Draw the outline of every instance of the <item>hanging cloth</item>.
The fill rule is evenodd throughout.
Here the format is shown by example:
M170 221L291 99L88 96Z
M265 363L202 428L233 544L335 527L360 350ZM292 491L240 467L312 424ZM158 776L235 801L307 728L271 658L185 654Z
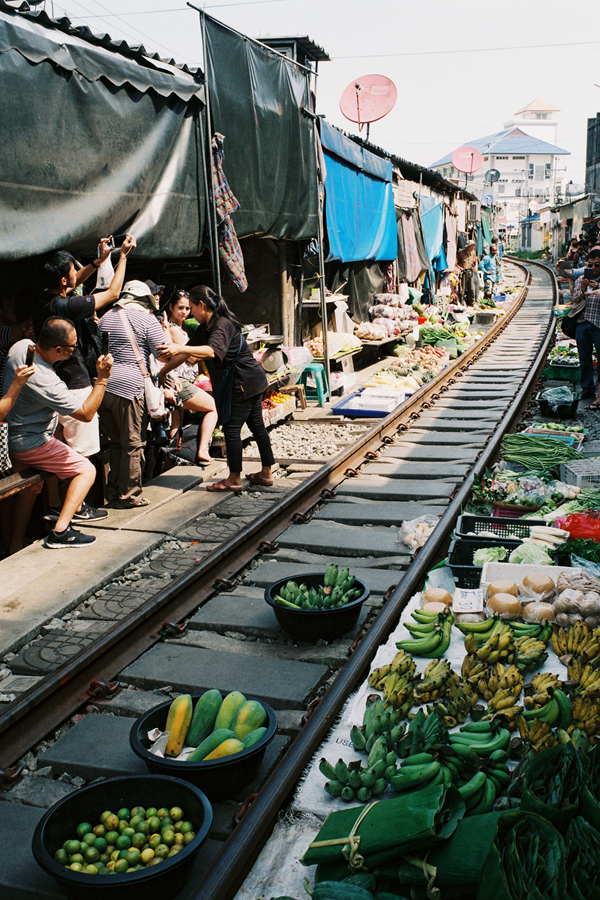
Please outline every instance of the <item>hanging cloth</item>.
M446 252L448 269L453 270L456 264L457 240L457 233L458 217L445 207L444 214L446 238Z
M418 278L421 271L421 266L416 239L413 219L403 213L402 222L404 241L406 272L406 278L409 283L415 282Z
M224 152L223 148L224 136L216 132L212 139L212 168L213 188L216 211L219 255L231 277L234 283L241 292L245 292L248 286L242 250L230 215L239 208L240 204L232 192L224 173L223 166Z

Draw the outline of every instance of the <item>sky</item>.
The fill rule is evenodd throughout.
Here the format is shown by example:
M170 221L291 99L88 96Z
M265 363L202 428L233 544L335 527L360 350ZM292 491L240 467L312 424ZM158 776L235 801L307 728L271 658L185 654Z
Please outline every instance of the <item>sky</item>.
M471 140L500 131L516 111L538 97L560 108L557 144L572 154L561 158L558 175L582 184L585 179L586 121L600 110L600 5L587 0L493 0L311 0L193 0L215 18L251 37L307 35L327 52L333 61L319 64L317 108L331 123L356 134L357 127L344 120L338 104L344 88L358 77L377 72L394 80L398 91L397 105L387 117L371 126L370 141L392 153L425 166ZM68 15L75 24L87 24L93 31L125 39L183 63L202 66L199 15L180 0L44 0L49 15Z

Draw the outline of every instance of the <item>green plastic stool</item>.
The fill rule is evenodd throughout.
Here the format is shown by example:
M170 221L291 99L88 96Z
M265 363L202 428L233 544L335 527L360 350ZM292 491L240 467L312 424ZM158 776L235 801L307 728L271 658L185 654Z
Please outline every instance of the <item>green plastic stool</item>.
M325 371L323 365L319 363L312 363L307 365L302 374L300 381L305 387L307 399L315 399L315 393L318 400L319 406L323 407L329 396L325 375ZM315 379L316 391L307 385L309 374L313 374Z

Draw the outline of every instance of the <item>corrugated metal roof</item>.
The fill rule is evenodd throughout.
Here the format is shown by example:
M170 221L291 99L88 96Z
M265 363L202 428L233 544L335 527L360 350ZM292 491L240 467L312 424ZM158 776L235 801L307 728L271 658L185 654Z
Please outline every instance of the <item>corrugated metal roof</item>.
M570 152L527 134L518 128L512 127L498 133L467 142L463 145L475 148L483 154L530 155L570 155ZM431 164L432 168L437 166L450 164L453 151L443 158Z

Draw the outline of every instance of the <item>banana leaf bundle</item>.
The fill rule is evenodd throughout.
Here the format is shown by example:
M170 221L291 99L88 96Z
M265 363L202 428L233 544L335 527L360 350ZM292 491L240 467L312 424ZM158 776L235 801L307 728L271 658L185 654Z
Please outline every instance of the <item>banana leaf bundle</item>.
M574 900L600 900L600 887L597 882L597 873L600 866L600 833L579 815L570 824L565 840L567 851L567 882L569 886L569 899Z
M500 816L496 838L492 845L481 876L477 900L564 900L568 897L565 861L566 857L565 843L559 831L545 819L536 814L519 810L512 810Z
M497 833L501 812L491 812L481 815L465 817L459 823L453 835L448 841L434 845L428 854L425 867L417 855L392 861L377 867L374 874L379 878L385 878L407 892L410 887L430 884L432 877L436 888L442 889L442 896L446 900L447 888L453 886L461 886L464 897L468 896L469 888L474 896L487 858Z
M578 814L581 795L588 779L581 756L570 742L548 748L532 758L526 769L521 800L521 810L537 813L547 819L564 834L571 820Z
M406 854L429 848L433 842L448 839L454 832L465 811L465 804L456 788L437 784L390 799L382 800L364 806L335 811L328 816L319 833L302 858L302 863L307 866L325 863L346 863L350 871L371 870L377 865Z

